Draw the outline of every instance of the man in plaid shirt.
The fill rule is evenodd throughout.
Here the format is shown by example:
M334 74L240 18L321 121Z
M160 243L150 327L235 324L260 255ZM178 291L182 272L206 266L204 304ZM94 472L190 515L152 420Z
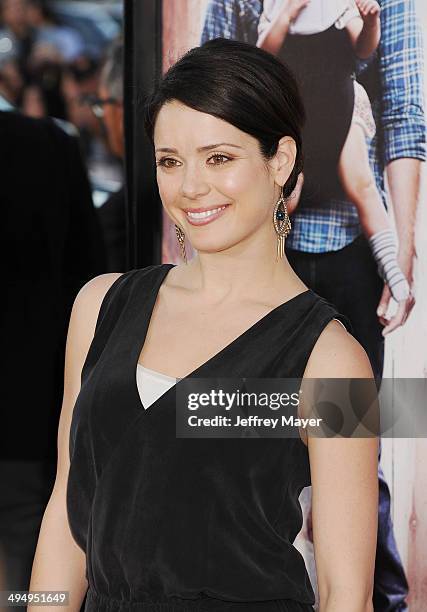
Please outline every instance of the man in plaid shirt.
M412 288L413 281L413 265L415 257L414 232L416 209L419 194L421 162L426 160L426 135L423 93L423 51L422 36L416 20L414 0L378 0L381 7L381 40L377 52L367 61L358 63L357 77L369 93L377 128L375 138L368 143L370 160L385 207L393 206L399 243L399 263ZM286 241L287 258L299 276L307 285L332 303L351 320L355 336L367 352L377 381L381 380L384 356L384 336L405 322L414 304L413 294L390 320L385 317L391 293L378 274L376 263L360 226L356 207L350 201L330 200L315 207L307 205L297 208L292 217L292 231ZM394 538L390 512L390 492L379 465L379 519L373 603L375 611L408 610L405 600L409 589ZM209 0L200 43L219 37L234 39L257 44L259 19L263 9L262 0ZM388 183L388 194L385 190L385 176Z

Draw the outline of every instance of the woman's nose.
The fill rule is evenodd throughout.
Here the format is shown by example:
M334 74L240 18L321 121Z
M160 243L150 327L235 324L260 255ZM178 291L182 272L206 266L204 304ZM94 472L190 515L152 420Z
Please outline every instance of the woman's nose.
M184 172L181 188L183 196L192 199L194 199L206 194L209 190L208 184L204 177L203 172L199 167L192 167L188 166Z

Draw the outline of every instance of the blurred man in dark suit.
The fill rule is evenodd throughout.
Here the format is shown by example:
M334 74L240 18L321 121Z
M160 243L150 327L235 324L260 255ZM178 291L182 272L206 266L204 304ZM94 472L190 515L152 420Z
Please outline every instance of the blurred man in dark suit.
M57 430L62 400L66 333L72 304L78 291L89 279L105 271L105 254L101 231L92 202L91 191L77 138L69 133L70 125L50 119L31 119L20 114L0 96L0 199L2 211L1 235L4 295L0 318L2 350L2 413L0 451L0 533L1 589L27 590L40 524L55 479Z
M104 124L109 148L112 154L122 162L124 158L123 92L124 75L123 70L123 42L120 37L112 45L109 50L100 75L99 98L91 105L94 111ZM123 185L116 193L112 194L108 200L101 207L97 209L103 230L106 247L108 272L120 272L126 270L126 209L125 190Z

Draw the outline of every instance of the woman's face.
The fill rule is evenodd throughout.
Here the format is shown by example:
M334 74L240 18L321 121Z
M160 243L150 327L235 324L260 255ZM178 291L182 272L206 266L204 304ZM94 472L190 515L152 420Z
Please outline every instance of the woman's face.
M280 185L275 182L277 175L261 155L258 141L253 137L224 121L211 115L194 110L176 101L165 103L159 112L155 126L154 137L158 184L161 198L166 211L172 221L183 229L193 248L200 252L222 251L257 236L270 240L275 236L272 218L273 208L280 194ZM200 209L219 210L209 216L190 215ZM285 174L284 183L293 166L289 165L289 171Z

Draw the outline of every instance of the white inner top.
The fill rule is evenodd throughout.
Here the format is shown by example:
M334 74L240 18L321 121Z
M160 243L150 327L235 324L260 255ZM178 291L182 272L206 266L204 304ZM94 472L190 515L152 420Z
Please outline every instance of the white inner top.
M148 368L138 363L137 366L136 378L139 394L144 408L147 409L152 404L170 388L175 385L178 379ZM337 321L346 329L343 323L337 319L333 319Z
M137 380L137 386L143 407L146 409L153 403L171 387L176 384L177 379L145 367L138 363L136 376Z

